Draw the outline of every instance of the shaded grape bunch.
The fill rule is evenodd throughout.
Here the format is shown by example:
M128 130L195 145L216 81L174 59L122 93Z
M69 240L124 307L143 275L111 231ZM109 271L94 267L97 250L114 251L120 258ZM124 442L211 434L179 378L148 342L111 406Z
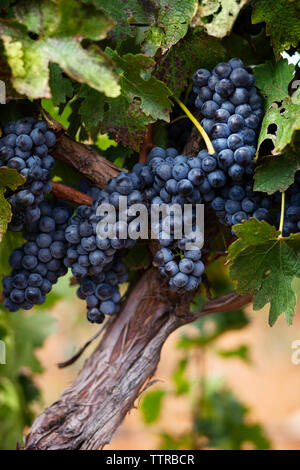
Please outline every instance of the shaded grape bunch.
M204 150L197 155L201 162L201 167L207 176L208 183L202 189L204 199L209 202L217 214L221 223L231 226L241 222L251 217L272 222L268 209L271 203L269 199L259 193L253 191L254 158L256 151L258 132L263 114L262 103L255 87L255 81L250 69L244 66L242 60L234 58L227 63L220 63L210 72L205 69L198 69L194 75L194 91L197 95L195 105L200 111L203 117L201 124L209 136L216 152L213 156Z
M14 250L9 257L9 261L12 271L10 275L4 277L2 281L4 305L8 310L14 312L21 308L26 310L30 309L35 305L39 305L45 302L46 294L51 291L52 287L57 281L59 277L65 275L67 271L63 261L66 254L67 246L64 235L68 220L73 210L72 207L60 202L53 204L47 201L43 201L38 206L40 213L40 220L30 223L30 231L25 230L22 235L27 241L22 247Z
M105 320L105 315L113 315L119 312L120 308L121 296L119 289L119 285L127 281L128 277L125 263L120 258L119 254L116 254L111 262L105 266L101 272L96 276L87 276L79 280L79 287L77 291L78 298L85 300L87 307L87 317L90 322L95 323L101 323Z
M78 207L74 216L70 218L69 223L65 231L65 237L68 243L68 248L64 262L66 267L70 267L74 276L79 284L78 296L86 301L88 311L87 316L91 322L101 323L104 319L104 315L111 315L118 312L121 299L118 284L126 282L127 278L126 267L121 258L129 249L135 245L136 241L128 237L128 224L120 219L120 212L119 205L122 197L127 196L126 205L123 209L126 213L128 222L132 221L134 217L128 215L129 208L134 204L146 204L140 190L142 183L136 174L121 173L116 177L111 179L104 190L100 190L85 179L80 184L80 189L95 199L91 207L83 205ZM98 208L102 203L109 204L115 208L116 220L108 223L110 229L114 229L115 236L111 238L104 238L98 231L98 225L105 215L98 215Z
M166 280L170 290L179 292L190 291L199 287L204 270L204 266L200 259L203 236L200 231L200 227L196 226L196 205L206 201L206 197L201 188L209 184L205 173L202 169L200 158L190 158L184 155L178 155L177 150L173 148L163 149L155 146L148 155L146 164L137 163L133 169L143 182L143 191L145 199L149 202L149 209L153 214L155 206L157 211L163 204L177 204L182 208L188 203L191 207L190 215L182 210L180 214L172 213L158 220L156 224L152 222L151 229L162 248L158 249L154 256L154 265L158 267L159 275ZM186 234L181 238L175 232L179 226L184 227L184 216L190 227L190 233ZM194 239L197 232L200 240Z
M56 140L55 134L49 130L46 122L42 120L38 121L31 117L27 117L15 122L10 122L3 127L3 135L0 141L0 166L5 166L16 169L20 174L26 178L25 184L14 192L10 193L8 199L12 207L13 215L12 221L9 228L14 231L22 231L25 223L29 223L37 221L40 217L39 203L44 200L44 195L51 192L50 171L54 166L54 159L49 154L49 149L55 144Z

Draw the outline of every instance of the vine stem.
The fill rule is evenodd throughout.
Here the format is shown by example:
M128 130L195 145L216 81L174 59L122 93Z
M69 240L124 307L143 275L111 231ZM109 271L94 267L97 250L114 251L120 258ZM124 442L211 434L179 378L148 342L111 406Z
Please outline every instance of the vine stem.
M82 204L90 206L92 205L94 199L90 196L78 190L68 186L62 183L51 181L52 185L52 191L51 191L53 195L62 200L79 204Z
M279 230L281 233L280 237L281 235L282 237L282 233L284 220L285 200L285 193L283 190L282 195L281 204L281 208L280 221Z
M173 95L172 97L185 113L188 117L191 120L202 136L204 140L208 150L209 154L214 154L215 152L214 148L211 142L209 137L206 132L195 117L194 116L184 104L177 97Z

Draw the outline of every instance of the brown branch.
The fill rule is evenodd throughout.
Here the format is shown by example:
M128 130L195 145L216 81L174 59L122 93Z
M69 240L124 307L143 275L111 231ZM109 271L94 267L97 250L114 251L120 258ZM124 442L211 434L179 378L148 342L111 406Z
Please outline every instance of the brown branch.
M90 196L78 190L68 186L62 183L52 181L52 194L58 198L69 202L73 202L79 204L84 204L90 206L92 205L94 199Z
M88 145L77 142L66 136L64 127L50 116L44 109L42 114L47 121L49 127L56 133L57 141L53 149L51 149L51 153L54 158L65 163L95 183L101 188L105 187L107 182L121 171L127 171L116 166L101 156L98 152Z
M142 163L146 163L147 156L151 149L154 148L153 139L153 131L154 125L150 123L147 127L147 131L144 139L142 147L139 154L139 161Z

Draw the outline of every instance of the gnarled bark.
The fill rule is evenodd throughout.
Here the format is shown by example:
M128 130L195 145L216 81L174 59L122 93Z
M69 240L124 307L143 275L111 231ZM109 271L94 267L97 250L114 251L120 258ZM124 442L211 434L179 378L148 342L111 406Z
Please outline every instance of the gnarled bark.
M240 296L233 292L205 304L200 311L184 314L184 310L188 312L189 301L179 303L176 296L172 297L161 289L156 270L151 267L142 277L130 294L119 316L109 324L99 345L85 364L71 387L65 390L57 402L47 409L36 419L26 440L25 449L50 450L72 449L89 450L101 449L109 443L146 383L153 376L159 361L162 346L170 334L179 327L207 314L239 308L252 300L250 296Z

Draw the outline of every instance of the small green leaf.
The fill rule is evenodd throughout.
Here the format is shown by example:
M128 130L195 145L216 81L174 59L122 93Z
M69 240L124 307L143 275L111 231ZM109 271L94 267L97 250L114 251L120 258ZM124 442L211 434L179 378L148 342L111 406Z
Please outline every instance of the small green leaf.
M260 309L270 302L269 322L272 326L280 314L284 313L287 323L291 324L297 297L291 287L293 277L300 277L300 234L292 235L288 238L279 238L280 232L265 222L251 219L242 224L236 225L233 229L238 238L229 248L228 260L230 264L230 277L236 282L237 292L254 294L254 309Z
M10 168L5 167L1 167L0 170L0 242L7 229L8 224L11 220L12 214L10 205L5 197L5 192L7 188L14 190L24 183L26 179L22 176L20 174L17 170Z
M256 168L254 178L255 181L254 186L254 190L264 192L271 194L279 190L284 192L294 181L294 177L295 171L300 167L300 157L299 152L295 151L289 146L282 155L270 156L265 157Z
M0 167L0 188L8 188L14 191L15 190L26 181L26 177L25 179L16 169L10 168L3 166L4 167Z
M256 4L252 16L252 20L254 24L265 22L267 26L267 32L270 36L272 45L276 55L283 51L288 49L292 46L297 47L300 39L300 25L299 20L300 8L300 4L298 0L262 0Z
M218 355L219 355L224 358L232 358L236 357L241 359L249 364L250 360L249 353L250 353L249 348L247 345L242 345L238 347L239 348L228 350L221 350L217 351Z
M230 32L237 17L240 11L248 1L246 0L228 0L224 1L218 0L201 0L198 10L192 24L203 25L208 34L215 37L222 38L226 36Z
M98 127L101 120L103 120L104 113L105 95L102 93L100 93L86 85L82 85L79 91L79 97L83 99L79 109L79 114L81 115L82 119L88 130L90 130L95 127Z
M160 389L156 389L145 394L141 402L141 410L145 424L151 424L156 421L157 421L160 415L161 411L163 397L165 396L165 390Z

